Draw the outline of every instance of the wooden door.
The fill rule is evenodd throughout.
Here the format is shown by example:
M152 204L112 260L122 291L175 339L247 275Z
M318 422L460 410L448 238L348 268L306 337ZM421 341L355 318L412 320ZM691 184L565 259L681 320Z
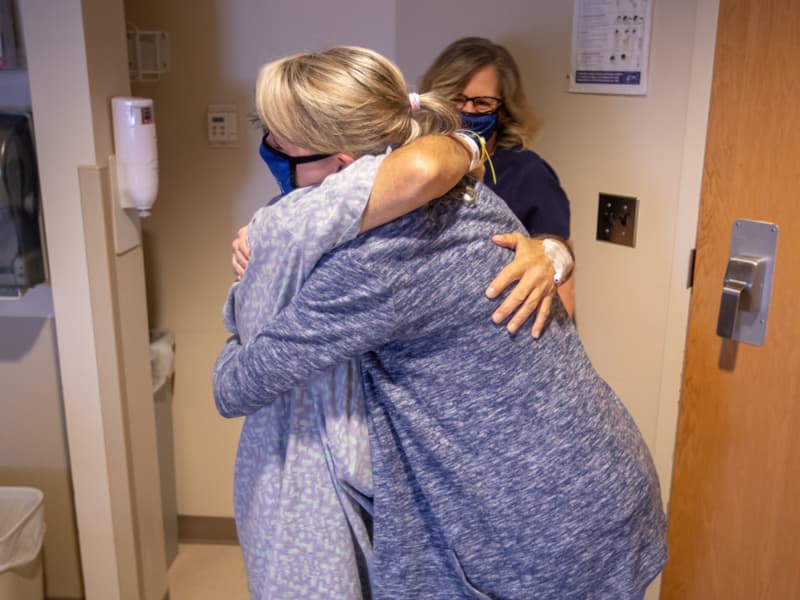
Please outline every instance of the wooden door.
M670 559L663 575L662 596L663 600L768 600L800 599L800 265L800 2L796 0L721 0L697 243L697 260L690 314L669 519ZM737 217L774 222L780 227L771 307L765 344L761 348L719 339L715 331L732 227Z

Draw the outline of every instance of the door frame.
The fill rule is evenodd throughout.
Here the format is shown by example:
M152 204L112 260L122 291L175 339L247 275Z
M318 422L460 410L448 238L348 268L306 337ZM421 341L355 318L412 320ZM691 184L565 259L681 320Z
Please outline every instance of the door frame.
M712 81L719 5L719 0L697 0L697 9L686 122L684 134L683 156L670 283L664 355L662 364L655 446L651 448L661 484L662 498L666 507L669 501L675 448L691 294L688 284L691 257L696 241Z

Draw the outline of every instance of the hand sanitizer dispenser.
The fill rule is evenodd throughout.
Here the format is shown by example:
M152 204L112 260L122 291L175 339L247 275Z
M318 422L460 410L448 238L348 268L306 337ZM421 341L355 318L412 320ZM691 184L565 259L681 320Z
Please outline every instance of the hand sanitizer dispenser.
M122 208L138 209L140 217L148 217L158 191L158 168L155 121L152 99L132 97L113 97L112 104L113 127L116 153L117 187Z

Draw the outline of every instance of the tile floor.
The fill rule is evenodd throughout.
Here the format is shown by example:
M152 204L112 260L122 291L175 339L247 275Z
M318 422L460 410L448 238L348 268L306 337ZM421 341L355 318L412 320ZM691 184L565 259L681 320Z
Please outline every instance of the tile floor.
M181 544L177 556L170 569L169 576L170 600L249 600L243 562L239 546L227 545ZM644 600L657 600L659 596L660 576L648 590Z
M248 595L243 562L239 546L227 545L181 544L176 558L169 571L170 600L218 600L222 598L226 600L248 600Z

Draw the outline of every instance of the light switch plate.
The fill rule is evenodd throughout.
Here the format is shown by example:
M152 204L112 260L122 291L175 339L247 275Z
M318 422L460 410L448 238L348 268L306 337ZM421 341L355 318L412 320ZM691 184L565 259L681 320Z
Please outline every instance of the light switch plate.
M635 248L636 236L637 198L610 194L600 193L598 200L597 230L596 239Z

